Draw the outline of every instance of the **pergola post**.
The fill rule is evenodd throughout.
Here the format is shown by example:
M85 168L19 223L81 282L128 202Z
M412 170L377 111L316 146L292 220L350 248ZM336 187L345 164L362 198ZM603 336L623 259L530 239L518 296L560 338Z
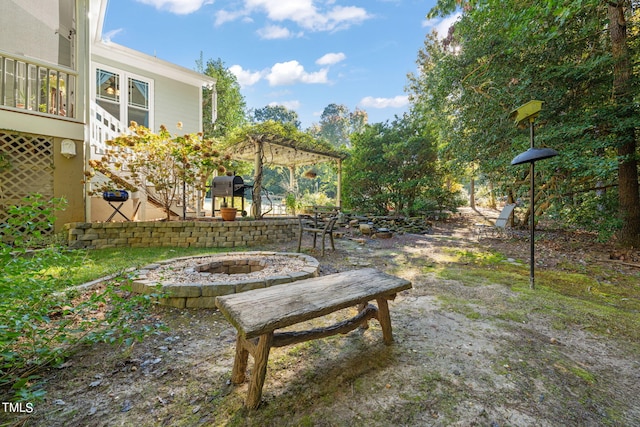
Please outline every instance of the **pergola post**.
M288 166L289 172L289 176L290 180L289 185L290 190L295 193L297 188L295 174L295 167L294 165L290 165Z
M337 187L336 202L337 206L340 210L342 209L341 198L341 178L342 174L341 163L341 159L338 159L337 162L338 169L337 176Z
M262 161L262 142L258 139L254 139L255 152L254 163L254 182L252 192L252 197L253 201L252 206L252 214L255 219L259 219L262 217L261 206L261 188L263 168Z

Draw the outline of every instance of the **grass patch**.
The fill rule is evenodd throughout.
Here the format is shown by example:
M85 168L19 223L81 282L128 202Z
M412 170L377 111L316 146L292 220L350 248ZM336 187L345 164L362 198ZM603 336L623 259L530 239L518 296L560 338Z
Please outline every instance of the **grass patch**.
M465 250L451 248L444 251L448 254L447 262L441 265L436 274L439 278L458 281L468 287L503 285L515 293L507 311L504 305L487 296L468 299L441 297L448 307L473 319L479 305L484 304L500 319L524 322L528 313L534 311L541 312L550 317L552 325L558 329L577 327L601 334L632 342L640 342L640 288L637 274L629 274L613 269L605 269L598 265L579 265L570 271L565 263L562 270L538 269L536 273L536 290L529 289L529 269L527 265L508 262L501 253Z
M179 257L229 252L228 248L109 248L107 249L83 250L69 251L70 262L52 263L46 266L42 273L59 278L66 278L69 285L77 285L111 275L121 273L131 268L138 268L153 262Z
M125 275L120 274L132 267L137 267L162 259L213 252L208 250L157 248L86 250L69 251L62 247L52 245L32 252L17 245L13 245L0 244L0 263L3 273L0 277L0 293L4 296L0 302L0 392L4 400L29 401L34 402L43 398L45 393L39 381L43 367L59 364L82 344L101 342L129 345L155 331L162 329L163 325L148 318L148 309L153 304L151 296L130 294ZM116 279L106 281L101 288L91 292L85 292L72 286L113 275Z
M478 320L483 316L471 306L477 301L472 301L463 299L458 297L447 295L441 295L438 299L447 310L459 313L472 320Z
M501 284L507 286L528 283L528 278L522 278L523 265L508 262L506 257L502 254L495 252L462 250L452 248L446 249L445 247L444 252L448 253L449 261L444 267L438 271L438 276L444 279L451 280L457 280L468 286L477 286L489 284Z
M472 264L477 265L496 265L507 259L504 255L497 252L465 250L450 248L444 250L445 253L449 253L458 263Z

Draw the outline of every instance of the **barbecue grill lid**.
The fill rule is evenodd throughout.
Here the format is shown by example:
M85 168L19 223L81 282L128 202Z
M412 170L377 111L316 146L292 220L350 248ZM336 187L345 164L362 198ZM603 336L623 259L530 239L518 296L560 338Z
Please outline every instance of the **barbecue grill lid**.
M128 191L124 190L114 190L112 191L107 191L103 192L103 199L106 201L117 201L115 202L122 201L127 201L129 197Z
M216 196L228 196L243 195L245 186L242 177L237 175L227 176L222 176L214 177L211 185L212 189L212 194Z

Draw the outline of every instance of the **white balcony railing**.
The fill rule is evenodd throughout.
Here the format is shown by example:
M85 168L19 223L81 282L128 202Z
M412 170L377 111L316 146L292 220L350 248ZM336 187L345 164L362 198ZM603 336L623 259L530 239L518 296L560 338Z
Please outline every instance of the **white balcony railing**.
M75 95L76 91L77 73L73 70L54 66L32 59L28 59L3 53L0 53L0 107L36 114L51 116L76 118L76 102Z

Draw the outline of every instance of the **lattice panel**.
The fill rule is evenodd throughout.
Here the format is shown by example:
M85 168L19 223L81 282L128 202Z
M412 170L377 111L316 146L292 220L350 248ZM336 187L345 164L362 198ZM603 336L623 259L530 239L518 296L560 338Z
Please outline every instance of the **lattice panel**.
M21 203L23 198L32 193L40 193L45 200L50 200L54 197L53 184L53 157L54 147L53 138L37 135L0 133L0 223L6 222L8 216L7 207ZM53 230L40 230L45 233Z

